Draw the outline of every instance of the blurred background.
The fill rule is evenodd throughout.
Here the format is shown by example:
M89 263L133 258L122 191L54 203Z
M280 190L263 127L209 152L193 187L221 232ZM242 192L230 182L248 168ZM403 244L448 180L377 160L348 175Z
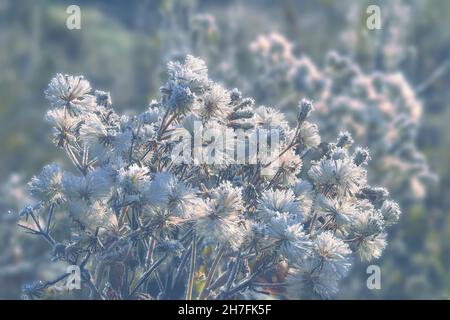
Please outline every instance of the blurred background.
M50 277L55 266L49 262L49 254L45 244L16 228L18 209L28 201L26 182L48 162L68 160L51 145L51 130L44 118L48 105L43 93L54 73L84 75L94 88L111 92L114 108L123 112L140 113L157 94L165 78L165 63L191 53L206 60L212 78L231 88L238 87L245 96L255 97L257 103L280 108L289 118L301 98L312 99L316 105L315 119L325 140L334 140L340 130L351 130L357 144L370 147L373 158L369 166L370 184L387 186L393 198L401 204L403 212L400 222L389 232L389 244L382 257L374 263L381 267L381 290L368 290L366 284L366 264L357 263L342 284L338 299L450 299L450 160L450 2L445 0L375 1L318 0L246 1L145 0L133 1L106 0L64 1L0 0L0 299L20 298L22 285L30 281ZM66 26L67 6L77 4L81 10L81 29L69 30ZM381 13L381 29L369 30L367 23L369 5L378 5Z

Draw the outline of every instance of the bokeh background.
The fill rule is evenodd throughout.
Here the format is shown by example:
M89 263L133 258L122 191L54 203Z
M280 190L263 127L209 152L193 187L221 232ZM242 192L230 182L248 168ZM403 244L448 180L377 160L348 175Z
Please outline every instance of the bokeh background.
M389 244L382 257L375 262L382 271L381 290L369 290L366 286L366 264L358 263L341 286L340 299L450 299L450 2L445 0L376 1L288 0L275 1L263 0L238 1L150 0L129 1L109 0L60 1L0 0L0 298L20 298L22 285L32 280L50 277L55 266L48 262L49 254L45 244L16 228L18 210L28 200L26 182L48 162L67 160L51 144L51 130L43 118L48 107L43 92L54 73L83 74L95 88L111 91L114 107L123 112L142 112L157 94L163 81L166 61L191 53L207 60L212 78L232 88L237 86L247 96L254 96L257 103L278 106L289 114L289 106L295 106L299 98L308 98L326 106L316 119L325 136L335 137L342 128L357 131L355 142L368 145L376 153L370 167L371 183L388 186L394 199L402 204L403 213L399 224L389 232ZM368 30L366 7L376 3L381 9L382 30ZM66 7L76 3L81 9L81 30L68 30ZM357 80L372 81L375 88L380 78L384 88L376 99L372 98L366 82L353 80L356 72Z

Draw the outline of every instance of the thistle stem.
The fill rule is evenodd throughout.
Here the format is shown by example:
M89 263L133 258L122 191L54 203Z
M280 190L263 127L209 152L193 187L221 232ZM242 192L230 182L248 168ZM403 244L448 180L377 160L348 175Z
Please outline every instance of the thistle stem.
M199 300L205 299L208 294L210 290L209 287L211 283L213 277L215 273L221 259L225 251L223 246L222 246L216 256L212 263L211 268L208 273L203 289L199 296Z
M180 277L183 270L186 265L189 255L190 252L192 248L192 246L191 246L187 249L186 249L181 258L180 264L179 265L177 269L174 277L172 280L172 289L174 288L176 284Z
M196 235L194 232L193 236L191 254L190 268L189 272L188 285L187 287L185 299L188 300L192 300L193 287L194 281L195 266L196 254L196 250L197 242Z
M142 276L135 287L132 291L130 295L131 296L133 296L137 291L142 284L147 280L154 270L156 270L163 261L167 258L167 254L165 254L153 264L149 267L149 268Z

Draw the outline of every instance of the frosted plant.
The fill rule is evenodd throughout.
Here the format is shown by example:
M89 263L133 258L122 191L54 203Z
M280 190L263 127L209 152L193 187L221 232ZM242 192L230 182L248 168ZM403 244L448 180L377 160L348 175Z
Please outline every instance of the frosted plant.
M252 76L256 76L256 80L248 88L255 96L269 103L278 103L278 107L284 111L292 103L291 98L293 93L298 92L300 88L305 96L311 99L315 97L317 93L324 85L325 80L319 69L315 65L307 56L297 57L294 51L294 44L290 42L282 35L278 33L260 34L255 40L251 42L248 49L251 54L252 72Z
M52 106L57 107L66 106L67 110L75 112L91 108L95 106L95 99L93 95L88 94L91 90L89 82L80 76L71 76L59 74L54 77L45 93L46 97L51 101Z
M254 59L254 69L258 79L250 92L268 104L277 99L282 100L277 104L291 124L296 122L296 109L291 107L300 97L307 97L315 102L316 111L312 118L319 126L322 137L328 141L339 131L348 130L357 143L369 147L374 160L370 164L372 175L368 174L370 182L389 186L391 190L405 201L421 198L425 195L427 185L436 178L428 168L427 161L417 148L415 143L422 112L422 105L416 96L414 91L401 73L385 73L381 72L365 73L350 59L334 51L328 53L325 67L321 70L305 55L295 56L292 45L282 36L278 34L260 35L249 47Z
M313 105L307 100L300 101L294 126L290 126L282 113L265 106L256 107L253 99L246 98L236 89L228 90L209 79L205 62L188 55L184 62L168 63L168 80L162 88L159 99L151 102L147 111L135 116L120 116L114 112L108 93L86 90L82 94L94 98L95 103L80 109L70 98L60 102L61 97L49 92L71 92L74 77L57 75L46 94L54 107L47 117L55 126L55 145L64 151L73 164L72 170L49 164L28 184L37 203L22 209L20 226L30 233L42 237L49 245L54 260L77 266L81 269L82 296L97 299L207 299L250 298L274 288L281 290L290 298L332 298L355 259L371 260L379 257L385 246L386 228L399 220L400 207L387 197L387 190L367 185L365 167L370 158L367 149L352 148L353 139L344 132L332 143L321 141L318 127L309 120ZM39 298L55 286L64 284L68 277L67 272L48 282L37 282L24 286L24 294L31 298ZM268 282L266 275L281 268L287 271L279 282ZM276 153L265 152L264 145L270 145ZM239 144L247 157L239 158ZM198 136L198 125L207 129ZM220 161L208 163L209 155ZM249 156L255 146L258 152L255 156ZM279 134L261 135L269 130ZM86 81L82 88L90 88Z
M312 119L320 126L322 138L329 141L340 131L347 130L352 134L357 143L369 147L374 159L371 163L370 182L388 186L395 196L406 202L424 197L427 185L436 178L430 171L425 156L416 148L416 138L421 119L422 105L414 90L402 74L392 71L411 60L412 49L404 45L406 33L401 30L408 29L409 17L415 7L399 1L382 5L387 7L382 29L368 32L367 28L349 28L350 32L343 34L345 50L350 56L360 59L375 70L390 70L385 72L365 73L353 61L333 51L328 54L325 67L320 68L305 54L298 55L295 50L297 46L278 33L261 34L249 45L243 38L241 30L236 32L228 21L239 18L227 19L220 26L209 27L216 19L209 15L200 15L198 19L205 22L204 28L199 31L197 23L192 23L190 27L180 31L183 35L185 52L202 52L214 67L213 72L226 82L240 87L242 91L253 96L259 101L270 106L275 105L284 113L291 125L295 125L297 110L293 107L299 99L305 97L314 101L317 111ZM348 24L356 26L366 14L367 3L353 6L349 12ZM195 29L196 39L202 34L202 50L198 50L198 42L192 42L191 29ZM210 27L214 30L220 42L206 41ZM221 61L227 61L227 69L222 68ZM364 48L363 57L355 48ZM198 16L193 14L190 20L196 21ZM356 38L364 43L356 43ZM247 51L241 48L247 46ZM406 61L400 61L407 56Z
M434 175L430 172L426 159L417 148L415 143L422 112L422 104L416 97L414 91L401 73L379 73L365 74L352 62L332 51L328 57L328 61L325 73L330 79L321 99L321 112L316 113L318 122L322 124L326 123L330 124L325 130L331 134L335 128L331 123L330 118L341 121L341 125L351 132L356 141L363 143L369 147L374 158L379 160L373 162L373 171L385 175L380 180L370 175L370 180L389 185L397 194L403 189L409 191L410 195L403 193L402 197L406 199L421 198L425 195L426 185L434 179Z
M0 287L0 299L18 299L22 293L19 284L30 279L51 279L60 272L64 272L64 268L60 268L58 264L48 261L46 254L48 250L46 243L37 241L16 227L19 217L16 213L25 202L33 206L33 201L29 196L22 176L18 174L12 174L0 187L0 281L2 285Z

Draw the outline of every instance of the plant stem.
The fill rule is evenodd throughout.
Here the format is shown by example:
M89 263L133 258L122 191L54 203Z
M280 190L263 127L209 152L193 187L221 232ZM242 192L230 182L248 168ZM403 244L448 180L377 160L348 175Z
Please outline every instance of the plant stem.
M35 223L35 224L39 231L38 234L39 234L45 238L49 243L52 247L54 246L56 242L48 233L44 232L42 228L38 219L33 213L30 213L30 215Z
M209 288L210 285L213 277L221 259L225 251L223 246L222 246L216 256L212 263L211 268L208 273L203 289L199 296L199 300L205 299L205 298L208 294L210 289Z
M185 299L188 300L192 300L192 295L194 280L195 267L196 253L197 240L196 239L196 235L194 232L192 242L191 257L189 274L188 283Z
M150 246L147 253L146 262L145 266L148 268L153 262L153 253L155 248L156 242L156 241L155 237L152 237L151 240Z
M49 231L51 222L53 215L55 205L53 202L50 206L48 216L47 218L46 233L50 232Z
M181 275L182 272L187 262L189 255L190 252L192 248L192 246L188 246L190 247L186 249L181 258L181 260L179 265L177 269L174 277L172 280L172 289L174 288Z
M240 263L241 255L241 249L240 249L237 254L235 262L232 268L225 286L225 289L220 296L224 298L225 299L229 294L230 289L235 279L238 272Z
M130 295L131 296L133 296L139 288L148 278L155 269L167 258L167 254L165 254L153 264L149 267L149 268L142 276L135 287L132 291Z
M227 299L230 296L232 296L242 290L250 286L253 281L260 273L260 271L256 272L247 278L242 281L234 287L225 292L223 296L223 299Z

